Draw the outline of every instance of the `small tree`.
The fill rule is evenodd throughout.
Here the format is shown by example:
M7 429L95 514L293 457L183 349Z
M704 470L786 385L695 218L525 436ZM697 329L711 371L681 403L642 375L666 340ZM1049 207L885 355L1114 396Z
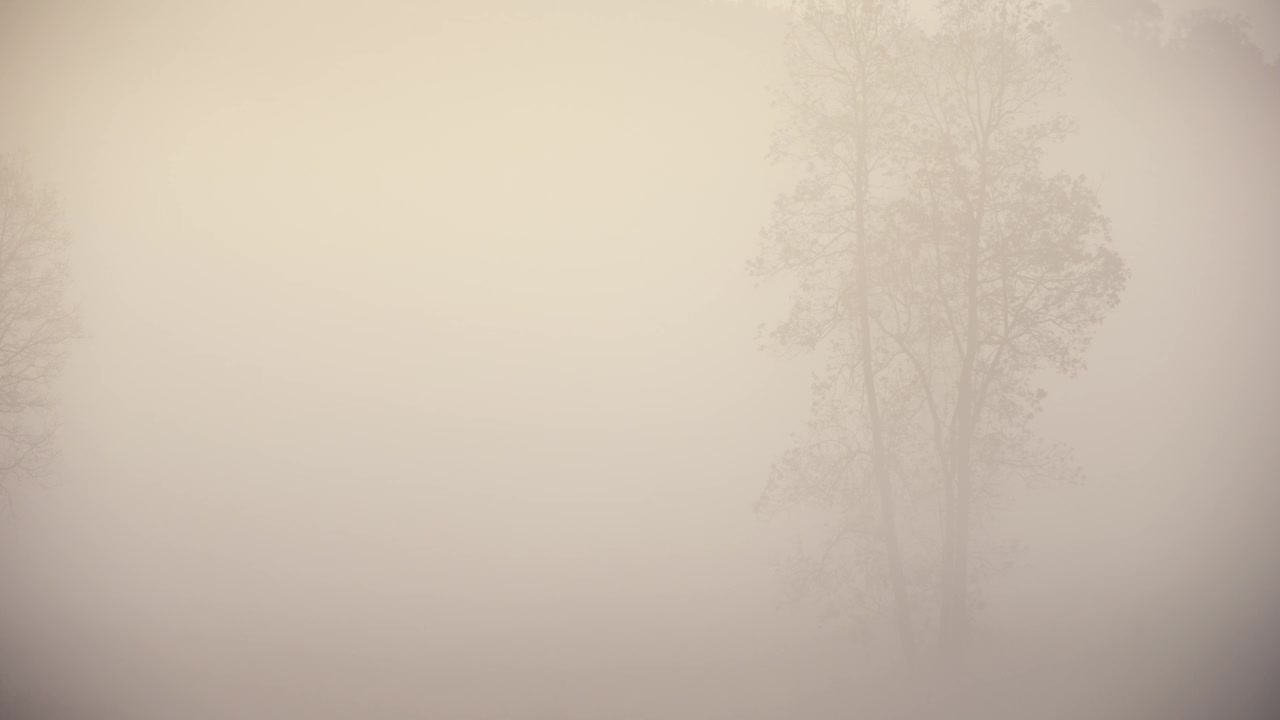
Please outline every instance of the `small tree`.
M51 193L37 190L24 164L14 156L0 155L0 492L13 482L36 475L46 469L52 456L56 416L50 402L51 385L63 365L68 343L77 331L75 318L65 299L68 280L66 251L68 236L60 223L57 205Z

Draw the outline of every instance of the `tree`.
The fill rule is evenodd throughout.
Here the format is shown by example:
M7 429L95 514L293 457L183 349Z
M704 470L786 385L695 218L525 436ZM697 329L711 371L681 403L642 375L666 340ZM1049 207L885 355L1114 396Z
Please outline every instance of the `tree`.
M60 224L57 204L51 192L37 190L22 161L12 156L0 155L0 489L9 487L12 482L37 475L47 468L53 453L52 440L56 426L55 413L50 401L51 385L64 363L68 343L77 331L76 319L66 300L68 277L66 251L68 235Z
M788 126L804 140L792 143L807 172L794 193L780 200L768 238L776 254L764 267L796 269L800 288L791 314L775 335L785 343L813 346L829 337L835 359L826 378L816 383L811 441L789 453L775 470L768 493L847 500L833 488L869 475L879 489L881 529L900 634L910 653L911 618L901 537L896 534L895 494L912 490L917 505L937 505L936 563L919 559L935 575L939 644L952 662L963 657L969 628L973 511L1008 476L1059 473L1063 455L1038 445L1029 427L1044 395L1036 380L1046 368L1070 374L1080 369L1092 332L1118 301L1128 270L1108 245L1108 224L1087 181L1042 170L1043 147L1066 133L1070 124L1043 106L1059 90L1066 71L1038 4L1024 0L953 0L941 3L943 26L927 39L897 19L892 33L866 32L882 44L861 56L892 60L891 68L858 61L859 34L846 28L875 27L885 3L863 2L810 6L803 26L817 28L792 66L793 96ZM833 37L844 38L852 62L843 62ZM825 63L813 61L812 48L826 50Z
M1023 0L955 0L941 4L944 20L918 78L919 117L915 189L903 202L930 220L915 227L923 251L918 276L934 290L924 311L935 315L924 336L901 346L905 354L946 348L942 383L921 374L919 385L933 408L950 407L931 425L946 452L943 473L945 493L940 629L943 648L955 659L963 654L968 634L972 513L979 491L979 472L993 480L1002 470L1048 464L1029 448L1029 425L1044 395L1035 378L1046 367L1069 374L1079 371L1093 331L1119 299L1128 271L1109 245L1108 227L1095 195L1083 178L1046 174L1042 167L1043 148L1069 131L1069 122L1044 108L1044 101L1060 93L1066 76L1064 60L1050 34L1040 4Z
M880 539L897 632L905 657L914 658L915 640L890 467L886 392L893 383L893 363L887 363L872 321L883 210L879 197L889 179L884 175L897 144L903 106L900 57L909 30L902 5L895 1L845 0L838 2L815 0L804 3L788 40L788 64L793 87L783 97L790 124L777 134L774 155L799 161L807 170L793 192L779 199L771 227L765 232L766 248L754 268L765 275L791 269L801 276L800 288L789 317L779 325L773 336L782 345L814 348L825 341L831 346L833 360L815 398L815 423L809 441L794 450L775 469L769 493L817 495L837 500L846 513L853 511L859 485L869 482L877 498ZM817 463L833 484L827 487L807 486L807 471ZM851 528L848 514L840 538Z

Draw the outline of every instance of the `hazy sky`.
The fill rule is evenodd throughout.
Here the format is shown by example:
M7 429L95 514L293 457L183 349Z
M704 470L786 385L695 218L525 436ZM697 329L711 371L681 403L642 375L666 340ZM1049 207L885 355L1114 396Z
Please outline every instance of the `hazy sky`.
M0 18L0 149L24 148L36 173L56 186L76 241L73 269L89 335L76 346L65 384L65 459L48 487L24 488L5 534L36 629L24 636L51 667L79 666L75 681L157 718L409 716L429 701L439 717L608 717L613 702L634 703L638 716L771 717L851 691L842 666L824 661L849 639L843 625L814 623L807 608L785 608L775 563L789 553L792 532L751 513L771 463L806 419L809 361L757 352L756 327L781 311L785 286L754 283L745 270L782 179L763 161L773 123L765 87L779 78L779 27L754 13L692 9L691 2L613 3L79 3L57 0L6 6ZM1265 476L1276 459L1269 447L1275 332L1274 247L1275 145L1265 142L1269 107L1241 119L1234 137L1162 156L1203 118L1171 113L1150 124L1084 107L1078 168L1097 178L1134 277L1128 296L1097 338L1087 373L1070 383L1054 380L1044 431L1075 446L1095 484L1034 494L1001 531L1024 541L1029 571L1000 581L988 600L994 612L1032 639L1102 624L1098 646L1138 618L1192 617L1213 589L1186 554L1247 506L1269 507L1275 493L1203 478ZM1273 52L1280 40L1280 4L1237 0ZM1272 540L1252 518L1223 547ZM1242 564L1223 573L1252 573L1263 561L1222 551Z

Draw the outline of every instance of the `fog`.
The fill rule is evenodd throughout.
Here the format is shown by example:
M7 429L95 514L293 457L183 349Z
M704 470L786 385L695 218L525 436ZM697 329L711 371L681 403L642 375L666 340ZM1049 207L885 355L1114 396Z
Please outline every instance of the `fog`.
M960 676L902 670L888 613L840 612L840 593L793 594L788 578L797 542L825 524L820 512L757 513L773 465L806 425L819 355L771 347L767 329L788 311L795 281L749 274L777 196L795 184L795 171L766 157L782 115L770 88L786 87L786 8L679 0L636 2L50 2L0 5L0 152L21 152L34 177L55 189L70 244L71 295L84 327L56 384L59 458L43 477L5 484L10 506L0 518L0 685L67 718L399 718L1270 717L1280 650L1280 530L1278 247L1280 232L1280 16L1268 1L1215 4L1251 18L1252 40L1207 31L1180 42L1177 23L1201 3L1166 2L1158 37L1119 35L1107 14L1144 3L1080 3L1056 16L1072 77L1060 102L1079 132L1049 150L1047 165L1087 176L1131 275L1119 302L1094 333L1081 373L1036 375L1047 392L1034 432L1071 448L1082 478L1012 485L997 497L979 531L1008 566L980 577L969 658Z

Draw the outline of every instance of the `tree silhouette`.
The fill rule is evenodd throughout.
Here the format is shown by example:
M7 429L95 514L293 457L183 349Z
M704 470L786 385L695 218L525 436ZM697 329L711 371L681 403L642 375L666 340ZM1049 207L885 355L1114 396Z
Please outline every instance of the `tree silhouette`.
M60 224L57 205L51 193L37 191L24 165L14 156L0 156L0 490L9 487L11 482L36 475L46 468L52 456L52 440L56 422L50 402L50 385L63 365L67 344L77 331L76 321L66 302L67 270L65 252L68 237Z
M1045 100L1061 91L1066 69L1038 5L1020 0L945 2L943 26L933 39L920 78L921 131L914 202L930 222L917 228L921 246L934 246L922 268L932 268L933 299L928 308L939 317L926 326L930 334L942 333L950 343L925 338L925 346L951 353L941 387L920 378L934 406L951 404L934 428L948 452L943 474L946 500L940 624L941 642L950 654L961 655L967 638L972 516L981 472L989 478L1010 462L1025 466L1027 423L1038 410L1042 393L1035 384L1035 372L1046 367L1070 374L1080 369L1093 329L1118 301L1128 271L1107 244L1107 223L1084 179L1045 174L1040 166L1044 146L1065 134L1069 123L1042 107Z
M907 659L915 655L915 641L887 447L890 408L884 407L894 381L873 328L879 245L885 207L880 198L891 156L899 145L903 103L900 56L909 31L902 5L895 2L806 2L788 40L788 62L793 85L782 97L790 122L776 135L775 156L800 161L807 171L792 193L779 199L766 238L766 249L753 268L761 274L795 270L802 278L792 311L773 333L781 345L814 348L825 341L832 347L832 360L815 393L815 421L809 441L792 451L775 469L769 494L821 496L834 501L847 513L839 536L867 525L865 517L854 517L869 507L853 497L869 482L877 499L878 528L898 636ZM812 484L810 471L817 470L819 485Z
M794 194L781 200L766 239L775 260L761 267L796 269L801 280L792 313L775 334L783 343L830 341L833 361L827 377L816 383L811 440L790 452L776 468L765 498L818 496L850 506L864 497L856 490L868 475L880 490L881 534L901 637L910 655L911 617L905 577L931 575L937 592L918 591L937 600L939 641L946 656L955 662L964 655L969 630L973 512L1009 476L1060 472L1063 456L1037 444L1029 426L1044 395L1035 380L1045 368L1069 374L1080 370L1092 332L1118 301L1128 270L1108 245L1108 224L1086 180L1043 171L1043 148L1069 131L1069 122L1044 106L1061 88L1066 69L1038 4L1021 0L954 0L941 3L943 26L928 38L898 20L890 44L875 57L892 58L893 69L840 61L829 33L813 32L801 46L829 50L831 62L792 65L793 109L786 126L803 139L805 175ZM895 535L895 492L937 511L936 559L920 553L917 573L903 567L902 545L929 546L927 532L908 541ZM893 5L868 1L808 4L798 24L802 27L860 28Z

